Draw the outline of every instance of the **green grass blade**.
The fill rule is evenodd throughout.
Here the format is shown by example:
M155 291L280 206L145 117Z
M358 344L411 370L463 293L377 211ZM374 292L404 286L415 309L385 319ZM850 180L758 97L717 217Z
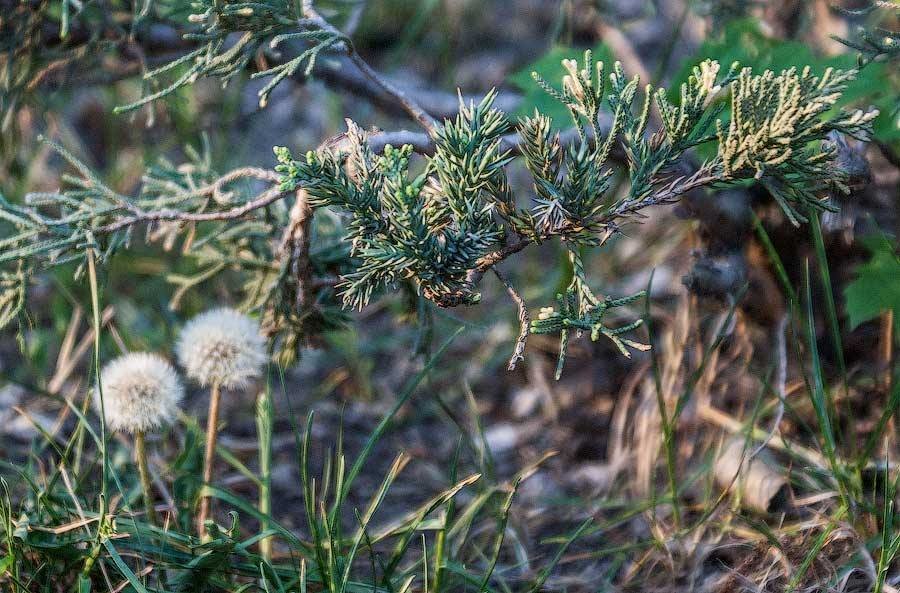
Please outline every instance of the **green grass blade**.
M653 326L650 308L650 298L655 270L652 270L647 285L643 319L648 335L647 343L651 346L649 352L657 406L660 416L661 427L663 431L663 444L665 452L668 487L672 502L673 516L676 527L681 525L681 511L677 493L675 438L673 423L670 421L666 403L663 396L659 361L656 349L653 345Z
M825 297L825 306L831 338L843 385L845 396L848 391L846 363L844 355L839 322L833 291L829 265L818 213L810 212L810 225L819 273L822 287ZM833 419L838 417L832 400L831 402L832 407L829 411ZM851 428L854 423L850 423ZM851 438L851 443L855 440Z
M358 476L377 442L387 429L391 421L400 409L411 397L419 384L430 372L455 339L464 331L465 327L459 327L451 335L439 348L421 371L414 376L403 390L393 407L383 418L372 433L346 476L340 496L340 501L345 499L356 477Z
M360 519L358 529L350 548L347 552L344 560L345 568L337 589L338 593L343 593L350 576L350 572L358 549L364 537L370 522L394 481L410 459L406 454L400 454L395 460L377 492L370 502L365 512Z
M808 384L808 391L816 416L823 443L824 451L840 490L842 500L846 506L848 493L844 473L838 465L836 455L837 447L830 412L834 407L831 394L825 385L823 372L817 345L810 282L808 262L804 271L804 286L806 305L806 338L810 359L811 366L812 382Z
M127 580L137 593L150 593L124 561L119 554L113 544L113 540L107 539L103 542L104 549L106 549L113 563L119 571Z
M790 281L783 263L768 234L762 224L762 221L753 213L753 225L759 239L762 244L772 266L774 267L776 275L779 280L786 295L793 304L799 303L799 296Z
M584 533L593 522L593 517L589 517L573 532L559 548L551 561L543 568L532 586L529 590L529 593L538 593L543 587L550 574L562 558L563 555L570 545Z
M384 569L384 577L385 585L387 580L391 578L402 560L415 532L426 518L438 508L453 499L461 490L481 479L481 474L473 474L455 484L431 499L412 514L412 518L406 521L407 525L400 533L400 538L395 547L387 564ZM373 543L385 538L389 534L385 533L373 539Z

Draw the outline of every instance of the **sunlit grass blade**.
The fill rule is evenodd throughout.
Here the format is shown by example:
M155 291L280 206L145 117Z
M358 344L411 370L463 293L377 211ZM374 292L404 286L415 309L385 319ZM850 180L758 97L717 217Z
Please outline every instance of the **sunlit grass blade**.
M460 481L431 499L417 510L413 512L411 518L404 521L405 526L398 531L399 538L383 571L385 584L392 576L402 560L412 540L414 534L426 517L442 506L450 501L462 490L480 479L481 474L474 474ZM387 537L386 532L372 539L376 542Z
M785 591L789 593L796 591L803 581L811 566L814 561L819 555L833 532L837 529L839 522L843 519L847 512L845 507L841 507L831 518L820 534L816 538L812 545L804 556L801 563L792 577Z

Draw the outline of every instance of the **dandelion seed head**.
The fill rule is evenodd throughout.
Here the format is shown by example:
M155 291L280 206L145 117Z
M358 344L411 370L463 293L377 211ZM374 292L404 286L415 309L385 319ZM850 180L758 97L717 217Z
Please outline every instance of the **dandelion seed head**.
M112 430L132 433L153 431L172 421L184 394L184 388L174 367L159 355L142 352L124 354L109 363L102 370L100 375L103 400L102 408L105 413L107 426ZM94 402L99 414L101 410L100 389L94 389Z
M188 376L202 386L216 384L227 389L243 387L252 379L260 376L267 359L265 339L261 334L259 324L248 316L229 308L219 308L202 313L186 324L181 333L176 348L178 359Z

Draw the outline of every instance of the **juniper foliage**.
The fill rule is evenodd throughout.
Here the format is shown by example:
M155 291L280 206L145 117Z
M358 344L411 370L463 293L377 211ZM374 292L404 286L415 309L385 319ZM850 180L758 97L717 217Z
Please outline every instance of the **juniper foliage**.
M834 153L822 142L831 130L866 139L876 112L857 111L825 117L854 73L829 71L816 78L807 69L755 74L734 64L723 77L716 61L702 62L681 90L681 101L676 105L667 100L665 90L646 88L635 110L639 80L626 78L618 62L606 80L603 63L595 63L588 51L581 65L567 59L561 91L538 77L537 82L568 108L579 135L576 143L564 149L548 118L538 113L514 125L520 136L522 157L535 182L532 208L519 209L509 193L506 171L512 157L503 148L502 136L510 126L505 116L492 107L493 93L478 105L462 106L458 118L446 121L434 139L436 148L423 173L413 177L409 170L412 147L388 148L378 157L366 147L366 136L351 124L349 151L325 150L307 153L304 161L294 160L286 148L276 148L283 191L304 187L316 207L333 206L345 210L354 269L340 284L346 306L363 307L376 292L401 279L413 281L422 295L441 306L475 303L480 298L475 285L481 273L506 257L504 250L515 244L539 243L557 236L569 251L574 273L566 294L558 296L558 309L545 308L529 328L534 333L560 333L559 370L564 360L570 332L588 332L594 341L605 335L627 356L629 347L646 347L620 336L638 326L639 321L614 330L601 321L609 309L631 303L641 294L618 299L596 297L589 285L580 257L581 248L601 246L622 224L648 206L672 202L688 190L711 185L723 186L753 179L764 181L787 216L796 224L807 219L805 213L827 208L820 193L826 190L847 191L843 172L830 165ZM718 140L718 156L687 177L672 171L692 146ZM621 139L631 188L623 195L609 195L609 180L616 170L608 162L615 139ZM654 104L660 115L662 129L647 135L650 110ZM726 88L730 95L731 120L721 120L724 104L716 98ZM613 119L605 134L599 123L605 100Z
M867 19L870 24L857 27L850 39L832 35L832 38L857 51L857 59L860 71L875 62L896 63L900 58L900 31L896 30L897 23L900 18L900 3L895 0L873 0L862 7L852 10L839 7L833 7L839 12L847 16ZM894 101L894 105L886 115L898 125L900 113L900 101ZM888 28L891 22L895 28Z
M876 60L895 60L900 58L900 31L892 30L880 25L882 21L889 21L889 14L893 14L895 24L900 15L900 4L895 0L872 0L861 7L849 9L838 6L832 7L838 12L850 17L873 19L877 24L870 26L861 26L856 29L853 36L849 39L837 36L831 36L835 39L859 52L858 59L860 68Z
M564 142L548 117L538 112L515 123L493 105L496 94L490 92L480 103L461 104L459 114L435 129L433 154L420 160L410 145L373 150L368 133L349 121L345 140L294 158L288 148L276 147L277 171L240 170L219 178L199 156L191 166L151 168L138 197L121 196L61 147L55 146L80 175L66 178L68 187L59 193L32 195L23 207L3 200L0 213L17 231L3 240L0 261L14 267L5 277L7 310L17 313L23 282L35 269L70 261L82 263L89 249L103 261L130 242L139 226L171 248L180 236L185 253L195 258L199 271L196 276L172 278L181 286L175 295L225 270L238 271L245 280L244 308L261 311L283 361L289 360L312 331L336 317L326 313L332 294L340 294L345 308L362 308L387 287L407 282L424 298L443 308L478 303L481 276L527 246L558 239L568 252L574 273L567 290L530 322L524 300L506 283L521 309L519 316L528 332L560 335L559 374L571 336L611 339L623 354L647 347L626 337L641 320L613 328L606 320L609 310L631 304L643 294L615 298L597 295L582 264L582 251L599 247L650 206L675 202L688 190L758 180L767 186L787 216L796 224L825 207L828 192L846 191L846 173L834 164L834 146L824 141L833 131L867 140L876 111L841 112L832 108L855 71L827 71L818 77L806 69L755 73L734 63L724 74L718 63L708 60L698 65L674 103L665 92L627 77L617 62L609 71L587 51L581 63L566 59L561 89L536 76L536 82L568 108L574 127L574 142ZM318 212L325 208L342 214L346 248L339 247L339 237L322 233L325 249L304 253L285 249L286 238L297 224L291 213L305 205ZM533 179L533 194L527 207L512 192L508 174L517 154ZM717 155L684 174L693 146L716 142ZM282 30L282 17L274 13L253 39ZM225 3L218 8L234 18L245 18L241 5ZM276 185L254 195L246 179ZM614 175L630 181L625 191L612 191ZM206 70L195 71L228 77L231 66ZM305 240L319 227L304 218ZM513 367L524 346L525 331L509 366ZM655 112L661 125L654 131L647 130Z
M314 207L335 206L350 213L347 239L350 245L350 255L361 262L355 270L345 275L339 285L345 306L363 308L376 290L400 280L414 280L425 297L445 305L470 304L478 300L467 277L468 272L477 267L479 258L501 244L504 229L493 217L494 201L508 199L499 189L501 170L511 159L509 152L500 148L501 136L508 126L505 115L491 108L492 94L478 105L463 106L455 121L447 123L437 135L435 155L429 161L425 172L415 176L409 172L412 147L385 147L382 155L374 155L366 142L366 134L350 122L347 136L349 147L347 154L327 151L307 153L305 161L292 160L289 149L281 147L274 149L280 164L276 170L282 173L281 190L292 191L302 186Z
M165 74L179 73L170 84L129 104L117 107L115 112L127 112L165 96L203 77L219 78L223 85L244 72L251 60L258 59L262 50L267 49L271 55L285 41L302 40L310 45L300 54L281 63L254 73L252 78L271 77L265 86L258 91L260 105L265 106L273 89L286 78L292 76L302 67L305 75L311 74L319 54L349 42L347 38L332 29L325 30L319 23L305 19L301 4L279 0L261 0L253 2L230 0L198 0L192 4L194 12L188 20L198 25L200 30L183 34L186 41L199 43L195 49L143 75L145 80L157 80ZM236 41L231 40L230 35L241 34Z

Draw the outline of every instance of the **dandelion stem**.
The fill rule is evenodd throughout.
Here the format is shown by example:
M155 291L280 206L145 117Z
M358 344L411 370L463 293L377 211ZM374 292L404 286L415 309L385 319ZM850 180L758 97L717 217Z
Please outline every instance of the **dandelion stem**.
M217 382L212 384L210 394L210 404L207 425L203 475L204 487L212 482L212 469L216 443L220 396L220 387ZM201 539L206 539L208 535L205 524L210 514L211 501L209 496L204 493L200 500L200 506L197 518L197 529Z
M136 431L134 435L134 449L135 459L138 469L142 491L143 501L148 522L152 525L156 525L156 517L153 502L152 487L147 458L145 435L144 431Z
M260 521L260 531L266 531L270 526L269 517L272 511L271 500L272 431L273 427L273 413L271 396L268 388L260 393L257 400L257 425L259 449L260 480L258 509L262 517ZM272 552L272 537L267 537L259 541L259 548L260 556L267 562L271 562Z

